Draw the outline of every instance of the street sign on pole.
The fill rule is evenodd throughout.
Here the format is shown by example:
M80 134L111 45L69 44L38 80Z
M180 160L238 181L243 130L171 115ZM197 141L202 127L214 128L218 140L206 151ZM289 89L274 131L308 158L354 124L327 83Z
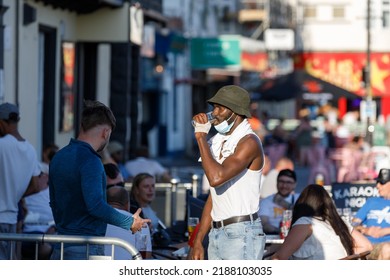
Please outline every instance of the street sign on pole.
M265 44L267 50L293 50L294 48L294 31L290 29L267 29L265 32L264 36Z
M376 102L372 100L362 100L360 104L360 114L362 122L368 123L367 122L369 119L372 123L373 122L376 120L376 110L377 110L376 106Z

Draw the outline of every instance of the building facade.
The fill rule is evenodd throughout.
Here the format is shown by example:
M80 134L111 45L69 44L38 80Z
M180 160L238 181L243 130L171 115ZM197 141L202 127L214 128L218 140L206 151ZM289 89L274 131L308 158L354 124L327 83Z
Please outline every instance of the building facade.
M355 1L351 0L342 2L333 0L319 2L312 0L295 1L296 9L296 42L295 69L303 69L312 75L356 94L364 99L371 98L376 102L377 114L386 117L390 115L390 76L390 31L389 16L390 2L385 0ZM368 65L370 70L366 76ZM369 86L366 84L369 76Z
M63 1L41 0L5 0L0 2L3 29L1 33L2 45L0 65L0 102L14 102L20 107L21 115L20 129L25 137L35 146L39 155L43 145L54 142L61 147L67 144L70 138L77 135L80 116L84 100L88 99L99 100L111 107L117 119L117 128L112 137L122 142L129 151L141 144L142 102L142 82L143 56L140 51L145 39L143 35L144 25L153 25L158 29L163 28L166 23L162 13L162 1L134 1L114 0ZM152 76L150 72L143 76Z

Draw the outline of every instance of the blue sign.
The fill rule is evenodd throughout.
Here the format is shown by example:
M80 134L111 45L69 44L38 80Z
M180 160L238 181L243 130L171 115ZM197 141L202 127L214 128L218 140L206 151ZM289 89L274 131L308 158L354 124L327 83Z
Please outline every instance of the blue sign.
M365 203L367 199L371 197L375 197L379 196L378 191L374 182L371 183L336 183L332 184L332 197L335 203L337 208L351 208L352 212L358 211Z

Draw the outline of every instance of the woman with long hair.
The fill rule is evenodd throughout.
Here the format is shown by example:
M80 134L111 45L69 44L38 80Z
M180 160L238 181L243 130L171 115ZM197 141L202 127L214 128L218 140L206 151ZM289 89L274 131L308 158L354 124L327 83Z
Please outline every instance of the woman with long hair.
M293 208L292 226L284 242L276 253L271 257L274 259L333 260L339 259L355 253L372 250L372 245L362 234L345 223L339 215L332 199L322 185L311 184L304 189Z

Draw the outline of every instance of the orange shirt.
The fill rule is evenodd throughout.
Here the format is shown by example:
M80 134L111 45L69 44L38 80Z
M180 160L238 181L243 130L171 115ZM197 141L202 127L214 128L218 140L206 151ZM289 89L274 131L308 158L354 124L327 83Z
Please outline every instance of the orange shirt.
M254 117L250 117L252 118L248 118L248 121L251 126L251 128L255 131L259 131L261 129L262 125L261 121L258 118Z

